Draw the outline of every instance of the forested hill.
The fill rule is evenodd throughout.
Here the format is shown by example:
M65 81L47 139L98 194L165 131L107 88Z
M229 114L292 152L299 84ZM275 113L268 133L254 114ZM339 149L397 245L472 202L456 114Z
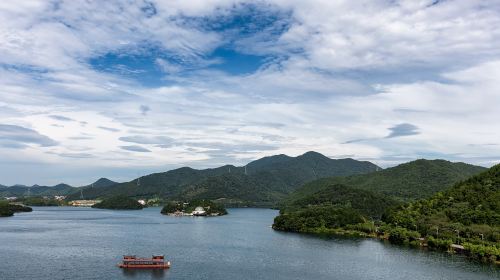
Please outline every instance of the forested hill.
M280 209L280 215L274 219L273 228L278 230L298 232L319 233L333 233L335 229L342 228L351 225L365 226L372 227L371 219L379 220L384 215L385 211L398 205L398 202L384 195L365 190L361 190L339 184L335 184L327 188L293 201Z
M272 205L289 193L304 184L319 178L335 176L343 176L373 172L381 168L369 162L350 159L331 159L321 154L314 152L309 152L300 156L292 157L281 155L267 157L251 162L245 167L237 167L229 165L211 169L198 170L187 167L141 177L132 181L115 185L104 189L86 189L83 193L85 198L107 197L120 194L129 196L144 197L158 196L171 199L221 199L243 203L249 205L262 203Z
M54 186L46 186L34 185L32 186L16 185L8 187L4 187L0 188L0 197L16 196L16 197L29 195L34 196L45 196L62 195L66 195L70 194L76 190L72 187L66 184L59 184Z
M341 185L322 180L323 187L309 194L303 192L293 200L289 200L280 210L280 214L275 220L273 227L278 230L317 233L352 234L366 236L378 236L398 244L409 244L452 251L451 244L458 244L463 247L468 256L488 261L496 262L500 261L500 165L496 165L488 170L448 187L443 187L444 191L438 192L428 198L403 204L395 201L389 196L382 194ZM313 186L319 185L317 180Z
M357 188L381 193L397 199L401 201L410 201L428 197L439 191L443 191L455 183L466 179L487 169L486 168L458 162L458 164L443 160L430 160L420 159L390 168L367 174L344 177L330 178L314 181L300 188L289 197L289 201L297 200L307 195L311 194L335 184L341 184Z
M464 235L475 233L476 237L481 234L488 234L491 241L500 242L500 165L497 165L482 173L457 184L443 192L438 193L428 199L414 202L393 213L387 220L392 223L405 227L410 228L417 226L424 232L431 231L437 227L440 227L441 236L448 235L452 237L456 234L456 230L463 232Z
M393 227L397 227L398 239L403 241L409 237L403 232L417 231L418 235L423 236L429 241L429 246L448 246L452 243L462 244L472 257L487 258L492 261L500 261L500 165L496 165L489 170L457 184L443 192L438 193L428 199L417 201L393 211L384 220Z
M45 186L35 185L31 186L19 185L9 186L11 187L4 186L0 186L0 197L17 196L15 197L30 196L50 196L61 195L65 196L74 194L74 196L80 196L80 188L71 186L67 184L62 183L52 186ZM100 178L100 179L89 185L82 187L81 188L102 188L106 187L111 186L118 183L113 181L106 178Z

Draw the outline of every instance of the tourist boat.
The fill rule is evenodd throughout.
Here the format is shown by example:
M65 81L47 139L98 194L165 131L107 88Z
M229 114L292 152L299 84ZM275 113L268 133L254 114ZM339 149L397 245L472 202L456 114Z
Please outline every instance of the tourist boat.
M125 255L122 262L118 264L118 267L123 268L138 268L161 269L168 269L170 266L170 262L165 260L164 255L153 255L152 258L139 258L134 255Z

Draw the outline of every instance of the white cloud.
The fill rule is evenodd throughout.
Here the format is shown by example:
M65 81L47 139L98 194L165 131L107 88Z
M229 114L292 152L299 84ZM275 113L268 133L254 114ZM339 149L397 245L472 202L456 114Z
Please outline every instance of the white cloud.
M347 155L388 165L419 157L441 157L487 165L497 162L500 152L498 127L500 96L497 78L500 74L500 29L500 5L495 1L478 3L464 0L446 1L430 6L433 1L276 1L254 3L270 10L282 10L287 17L275 19L281 22L257 33L241 35L204 29L190 21L231 15L243 1L157 1L154 10L143 11L144 1L117 2L59 1L22 1L18 3L0 2L0 105L0 123L30 129L31 135L59 145L27 143L0 148L4 166L22 157L26 166L64 166L75 169L103 167L126 178L136 177L132 169L155 171L186 164L204 168L224 163L243 164L258 157L281 153L296 155L309 150L316 150L330 156ZM169 81L161 79L160 85L147 86L122 74L126 72L141 75L144 71L124 66L116 72L96 71L88 60L109 53L145 53L152 44L188 66L184 67L159 57L153 60L165 73ZM271 56L258 71L241 76L205 68L223 62L209 55L215 48L229 44L246 53ZM419 130L406 127L405 137L386 138L400 124L410 124ZM1 175L10 183L58 183L37 181L17 182L18 175L10 169ZM74 179L81 184L91 182L88 172L85 177ZM289 26L277 35L276 26L283 22Z

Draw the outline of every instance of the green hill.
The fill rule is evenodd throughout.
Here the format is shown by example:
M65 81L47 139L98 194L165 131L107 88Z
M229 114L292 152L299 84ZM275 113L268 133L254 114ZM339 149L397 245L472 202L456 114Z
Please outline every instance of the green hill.
M355 225L372 226L372 224L362 225L372 219L380 219L387 209L397 206L398 202L383 195L364 190L357 189L342 185L336 184L329 187L291 202L284 207L280 209L280 214L274 221L273 228L279 230L299 232L312 232L323 233L332 232L341 227L345 227L349 225Z
M46 196L63 195L67 195L73 193L76 189L66 184L59 184L54 186L44 186L34 185L30 187L22 185L15 185L13 186L0 188L0 197L17 196L15 197L27 196L28 194L32 196Z
M330 178L314 181L300 188L289 197L289 201L295 200L312 193L335 184L341 184L361 189L378 192L395 198L402 201L409 201L428 197L435 193L446 189L455 183L468 178L485 170L487 168L461 163L454 163L443 160L430 160L420 159L390 168L367 174L344 177Z
M315 152L309 152L297 157L291 157L283 155L267 157L254 161L243 167L237 167L230 165L209 169L198 170L186 167L160 173L156 173L141 177L129 182L118 184L105 188L84 189L83 194L86 199L103 198L120 194L132 197L161 197L169 200L212 199L217 199L221 202L229 202L239 205L256 205L269 206L274 205L288 194L305 183L324 177L353 175L372 172L381 168L369 162L358 161L351 159L331 159ZM77 193L68 197L68 199L78 199L81 195Z
M109 198L105 199L99 203L93 205L92 208L108 209L119 210L139 210L143 209L143 205L142 205L135 200L125 196L116 196Z
M106 178L101 178L99 179L93 183L89 185L83 187L86 188L99 188L108 187L117 184L117 182L115 182Z
M30 186L20 185L16 185L8 187L0 185L0 197L7 197L11 196L20 197L32 196L34 197L53 196L57 195L64 196L80 197L80 188L73 187L67 184L62 183L52 186L44 186L36 185ZM101 178L93 183L81 188L87 189L108 187L117 184L117 183L110 180L106 178Z
M431 185L442 191L437 192L425 199L417 200L404 204L392 198L413 198L397 196L405 192L400 189L396 196L391 191L387 194L349 187L336 183L338 178L318 180L307 185L292 195L281 207L280 214L275 220L273 227L278 230L318 233L351 234L384 238L396 244L408 244L446 250L453 250L452 243L462 245L469 256L492 261L500 261L500 164L488 170L452 185L442 186ZM380 174L400 175L413 180L408 186L419 188L418 182L424 182L429 186L430 179L426 177L420 179L414 176L419 173L436 176L438 181L444 184L448 183L451 175L447 173L443 175L436 171L449 171L449 168L442 168L450 165L469 168L470 166L453 164L442 161L424 161L420 160L396 167L392 170L388 170L377 172L374 181L380 182ZM409 175L402 174L401 166L413 173ZM432 171L422 171L423 166L437 169ZM348 177L346 181L356 177L369 177L368 175ZM390 186L386 181L382 187ZM397 184L404 180L395 180ZM368 180L362 182L374 182ZM371 184L361 185L365 187Z
M411 203L392 212L384 220L393 227L400 229L416 231L420 235L425 237L430 241L429 246L447 246L453 243L462 244L474 256L500 260L500 165L496 165L488 170L457 184L443 192L439 192L430 198ZM396 241L407 241L409 237L398 233Z
M67 194L66 200L70 201L71 200L77 200L82 198L82 195L84 199L95 198L97 194L103 192L105 188L111 187L115 185L120 184L106 178L101 178L91 184L73 189L73 190L68 196Z

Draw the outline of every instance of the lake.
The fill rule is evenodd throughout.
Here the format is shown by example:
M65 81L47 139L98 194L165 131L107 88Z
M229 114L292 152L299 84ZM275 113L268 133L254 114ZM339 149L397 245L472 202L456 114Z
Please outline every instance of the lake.
M493 266L471 262L460 256L395 246L377 240L345 238L325 238L273 231L270 227L278 211L266 209L229 209L229 215L221 217L173 217L160 215L160 208L149 208L139 211L118 211L83 208L59 207L34 207L33 213L19 213L12 217L0 219L0 279L218 279L402 279L500 279L500 269ZM116 267L123 254L132 254L149 257L153 254L164 254L172 263L172 268L163 272L153 271L124 271Z

